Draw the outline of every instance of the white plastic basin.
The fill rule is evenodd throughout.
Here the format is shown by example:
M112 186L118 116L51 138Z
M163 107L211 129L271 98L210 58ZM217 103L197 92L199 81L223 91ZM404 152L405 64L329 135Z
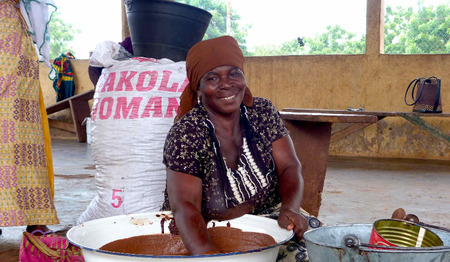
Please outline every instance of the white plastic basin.
M158 261L186 262L203 261L212 261L216 262L223 261L231 262L235 261L250 262L274 262L276 260L280 245L286 242L293 237L293 232L283 229L279 227L276 220L252 215L246 215L232 220L219 222L217 221L211 221L207 226L212 226L212 222L217 226L226 226L228 222L234 227L249 232L265 233L271 235L278 244L261 249L254 250L244 253L240 252L232 253L210 255L190 256L165 256L137 255L98 250L101 246L112 241L139 235L156 234L161 233L161 221L162 217L157 215L165 214L171 216L171 212L153 212L147 213L117 216L88 221L70 229L67 233L68 240L73 244L81 248L86 262ZM169 234L168 224L168 220L164 224L164 233Z

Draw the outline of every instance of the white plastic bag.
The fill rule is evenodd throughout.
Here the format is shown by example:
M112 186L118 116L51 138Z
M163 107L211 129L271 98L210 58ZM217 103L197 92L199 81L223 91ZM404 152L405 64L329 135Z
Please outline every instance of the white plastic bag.
M186 75L185 62L173 62L167 59L160 60L143 58L133 58L120 61L116 59L120 48L117 43L107 42L97 47L90 61L91 66L105 66L96 87L91 115L91 138L93 158L96 165L96 180L97 194L86 210L80 217L77 223L109 216L156 211L160 209L163 201L166 178L165 167L162 162L164 142L167 134L173 123L179 104L179 97L188 82Z

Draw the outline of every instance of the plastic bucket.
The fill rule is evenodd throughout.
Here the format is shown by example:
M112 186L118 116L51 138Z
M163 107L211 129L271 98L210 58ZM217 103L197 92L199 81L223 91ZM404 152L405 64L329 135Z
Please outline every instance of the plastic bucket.
M381 219L383 220L378 220L374 223L369 241L369 244L375 245L407 247L429 247L442 246L443 243L439 236L427 229L416 224L415 223L401 220L389 219Z
M135 56L139 56L159 59L164 58L168 58L175 62L180 61L185 61L188 52L191 47L202 39L207 29L212 16L209 12L199 8L185 4L169 1L141 0L125 0L127 17L134 54Z

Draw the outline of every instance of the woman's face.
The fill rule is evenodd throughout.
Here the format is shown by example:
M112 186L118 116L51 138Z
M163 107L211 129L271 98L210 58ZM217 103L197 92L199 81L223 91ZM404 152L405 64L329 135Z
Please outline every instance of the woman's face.
M201 79L199 83L199 94L202 102L206 109L212 112L212 113L225 115L230 114L235 112L239 112L240 105L243 100L246 87L246 80L243 72L239 68L232 66L220 66L206 73Z

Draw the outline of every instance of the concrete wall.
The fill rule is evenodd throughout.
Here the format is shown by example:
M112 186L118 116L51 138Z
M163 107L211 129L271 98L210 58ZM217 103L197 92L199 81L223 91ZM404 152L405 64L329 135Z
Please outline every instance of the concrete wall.
M245 71L249 87L254 95L269 98L279 110L290 107L332 109L363 108L368 111L394 111L409 112L413 109L404 103L404 93L411 80L420 77L436 76L442 79L442 89L441 93L444 112L450 112L450 54L426 55L383 55L383 0L368 0L367 15L366 55L324 55L302 56L246 57ZM341 156L428 159L441 160L450 160L450 145L440 140L400 117L389 117L330 145L330 154ZM87 73L88 60L72 60L77 94L93 88ZM50 104L55 102L55 93L46 75L44 66L41 66L41 77L46 103ZM450 117L425 117L425 121L439 128L442 132L450 134ZM59 117L71 121L66 112L59 115L52 115L51 118ZM332 127L335 131L346 126L342 123Z
M450 80L450 55L405 55L401 56L383 55L357 55L353 56L299 56L277 57L247 57L245 70L249 87L255 95L269 98L279 110L290 107L334 109L363 108L368 111L394 111L409 112L413 109L404 103L404 93L411 80L421 76L439 76L442 80L442 100L444 112L449 112L450 93L447 87ZM384 157L450 160L450 146L400 117L388 117L344 139L337 141L330 146L330 155L351 156ZM442 131L449 133L450 127L450 117L427 117L423 120L437 127ZM343 128L345 124L335 124L334 129Z

